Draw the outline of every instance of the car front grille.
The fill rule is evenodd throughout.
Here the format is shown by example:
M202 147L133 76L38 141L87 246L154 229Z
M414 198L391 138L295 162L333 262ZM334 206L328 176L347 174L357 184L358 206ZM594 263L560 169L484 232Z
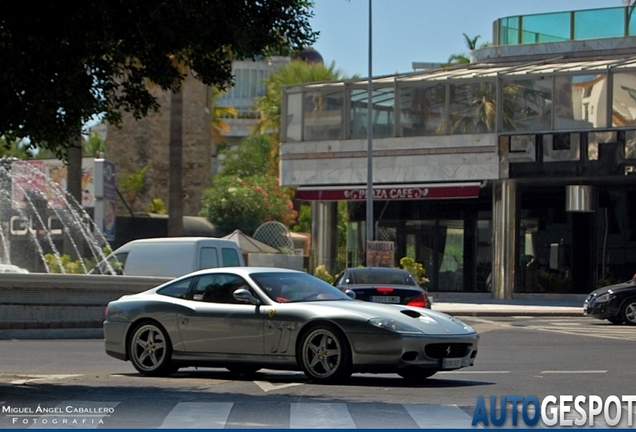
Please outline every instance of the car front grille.
M457 358L464 357L468 353L469 347L472 345L468 343L434 343L426 346L425 351L426 355L430 358L436 359L449 358Z

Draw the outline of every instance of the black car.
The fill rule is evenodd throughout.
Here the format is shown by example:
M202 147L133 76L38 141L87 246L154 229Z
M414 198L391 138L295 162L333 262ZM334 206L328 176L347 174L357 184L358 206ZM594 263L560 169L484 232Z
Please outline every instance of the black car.
M626 282L600 288L589 294L584 303L584 315L593 317L599 319L606 319L615 324L620 324L625 323L631 325L636 325L636 274L634 278Z
M419 286L413 277L407 270L381 267L360 267L346 269L336 277L333 285L343 291L352 290L355 294L355 299L379 303L400 304L431 309L431 303L425 289Z

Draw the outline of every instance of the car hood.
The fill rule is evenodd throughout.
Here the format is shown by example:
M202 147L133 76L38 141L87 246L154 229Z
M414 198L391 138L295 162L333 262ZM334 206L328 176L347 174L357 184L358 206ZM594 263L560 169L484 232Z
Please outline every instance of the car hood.
M607 286L599 288L590 293L590 295L597 296L604 294L610 291L615 292L619 292L627 290L636 290L636 279L632 279L632 280L625 282L617 284Z
M422 308L411 307L403 305L396 305L378 304L356 300L350 301L324 301L300 303L295 304L311 305L313 310L321 316L338 318L343 316L343 311L356 315L361 319L368 320L374 318L386 318L396 320L414 327L427 334L456 335L463 335L477 333L471 326L452 316L444 313Z

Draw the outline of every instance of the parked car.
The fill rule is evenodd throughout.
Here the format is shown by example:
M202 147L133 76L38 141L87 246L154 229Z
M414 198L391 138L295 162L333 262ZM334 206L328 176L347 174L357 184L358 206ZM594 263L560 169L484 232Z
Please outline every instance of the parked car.
M636 274L632 279L623 283L616 284L600 288L594 291L588 295L584 303L584 315L599 319L606 319L615 324L620 324L625 323L631 325L636 325Z
M479 336L474 329L456 318L440 312L400 305L376 304L354 300L326 282L307 273L289 269L254 267L234 267L202 270L181 277L139 294L127 295L108 304L104 324L105 350L107 354L121 360L130 360L140 374L156 376L169 375L186 366L223 367L235 372L252 373L261 368L292 370L301 370L315 382L335 382L346 378L353 372L384 373L393 372L410 379L424 379L439 371L459 369L473 365L477 356Z
M154 238L133 240L118 248L91 270L89 274L113 274L134 276L177 277L200 269L233 266L245 266L242 254L237 244L231 240L208 237L170 237L168 238Z
M355 298L360 300L381 303L401 304L411 306L431 309L431 302L425 289L419 286L411 274L407 271L402 269L379 267L359 267L357 268L347 268L335 278L333 285L343 291L350 290L355 293Z

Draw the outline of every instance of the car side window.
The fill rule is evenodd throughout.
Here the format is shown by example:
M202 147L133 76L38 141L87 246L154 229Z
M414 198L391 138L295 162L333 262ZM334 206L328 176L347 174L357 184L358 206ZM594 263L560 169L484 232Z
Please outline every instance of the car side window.
M213 268L218 268L218 256L216 247L202 247L200 253L200 258L199 267L200 269Z
M189 296L188 295L189 289L193 278L189 278L176 282L164 287L157 291L158 294L165 295L171 297L185 299Z
M240 263L237 251L235 249L227 248L222 248L221 253L222 253L223 265L225 267L236 266L240 266Z
M256 295L247 282L239 276L227 274L211 274L199 276L197 279L193 291L193 300L205 302L232 304L246 304L234 298L233 293L240 288L244 288L251 292L256 298Z

